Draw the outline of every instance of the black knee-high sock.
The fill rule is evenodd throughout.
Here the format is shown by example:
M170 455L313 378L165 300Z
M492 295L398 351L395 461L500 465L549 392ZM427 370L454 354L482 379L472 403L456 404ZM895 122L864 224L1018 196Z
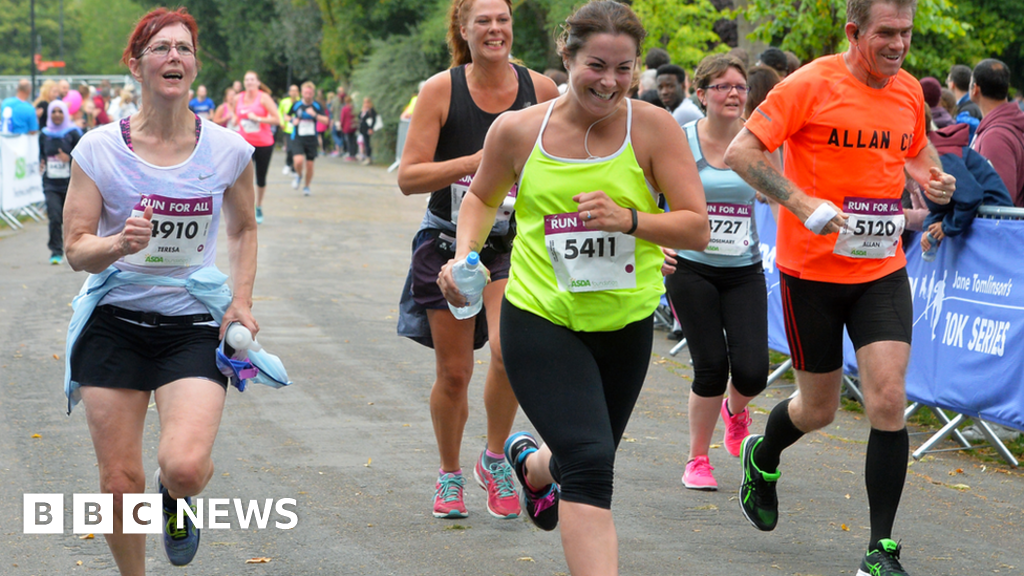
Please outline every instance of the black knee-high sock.
M790 418L788 411L790 399L786 399L775 406L771 412L768 419L763 440L755 452L753 459L758 468L764 472L773 472L777 470L782 451L800 439L804 433L795 427Z
M891 537L892 529L905 481L907 469L907 456L909 449L908 433L906 428L895 432L883 431L872 428L869 436L865 468L865 478L870 512L871 538L869 545L869 550L876 548L878 540Z

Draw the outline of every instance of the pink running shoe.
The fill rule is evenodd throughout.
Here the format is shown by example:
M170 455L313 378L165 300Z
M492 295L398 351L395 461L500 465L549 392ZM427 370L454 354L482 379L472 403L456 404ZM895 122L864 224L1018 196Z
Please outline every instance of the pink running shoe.
M724 443L727 450L730 454L736 457L740 456L741 446L743 439L750 435L749 428L752 421L749 414L749 410L745 408L740 414L730 415L727 405L728 398L724 398L720 413L725 425L725 430Z
M433 507L433 516L439 518L467 518L468 512L464 503L464 479L462 473L441 473L436 485Z
M492 516L502 519L513 519L518 517L520 513L519 495L514 484L514 472L509 464L503 460L492 464L486 469L483 464L483 453L474 467L474 477L478 485L487 492L487 509Z
M710 464L708 456L699 456L687 463L682 479L682 483L686 488L696 490L713 491L717 491L717 483L713 476L712 471L714 469Z

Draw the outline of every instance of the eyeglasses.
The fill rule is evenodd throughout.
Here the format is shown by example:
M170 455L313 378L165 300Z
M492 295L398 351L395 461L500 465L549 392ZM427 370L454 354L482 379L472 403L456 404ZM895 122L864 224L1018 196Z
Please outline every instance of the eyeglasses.
M148 52L158 57L163 58L168 57L172 49L176 50L179 56L183 58L189 58L194 56L195 50L191 45L185 44L180 44L158 43L150 46L143 50L142 54Z
M707 90L713 90L725 94L729 94L734 88L738 94L745 94L749 91L749 87L745 85L719 84L715 85L707 86Z

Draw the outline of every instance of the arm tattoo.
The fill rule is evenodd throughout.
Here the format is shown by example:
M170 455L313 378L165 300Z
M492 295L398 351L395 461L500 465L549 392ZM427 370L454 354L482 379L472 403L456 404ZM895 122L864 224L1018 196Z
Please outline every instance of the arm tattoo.
M789 199L791 194L788 188L788 181L775 169L771 166L763 159L759 159L756 163L751 165L748 170L750 183L757 189L768 195L773 197L778 200L783 202Z
M482 250L482 245L477 240L473 240L471 241L470 242L470 250L478 253Z

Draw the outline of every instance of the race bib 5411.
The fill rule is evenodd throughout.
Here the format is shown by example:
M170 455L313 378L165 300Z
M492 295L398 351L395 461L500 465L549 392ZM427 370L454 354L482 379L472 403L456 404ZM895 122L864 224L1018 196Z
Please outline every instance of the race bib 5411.
M545 240L559 288L569 292L584 292L636 288L635 237L621 233L587 229L576 212L545 216Z

